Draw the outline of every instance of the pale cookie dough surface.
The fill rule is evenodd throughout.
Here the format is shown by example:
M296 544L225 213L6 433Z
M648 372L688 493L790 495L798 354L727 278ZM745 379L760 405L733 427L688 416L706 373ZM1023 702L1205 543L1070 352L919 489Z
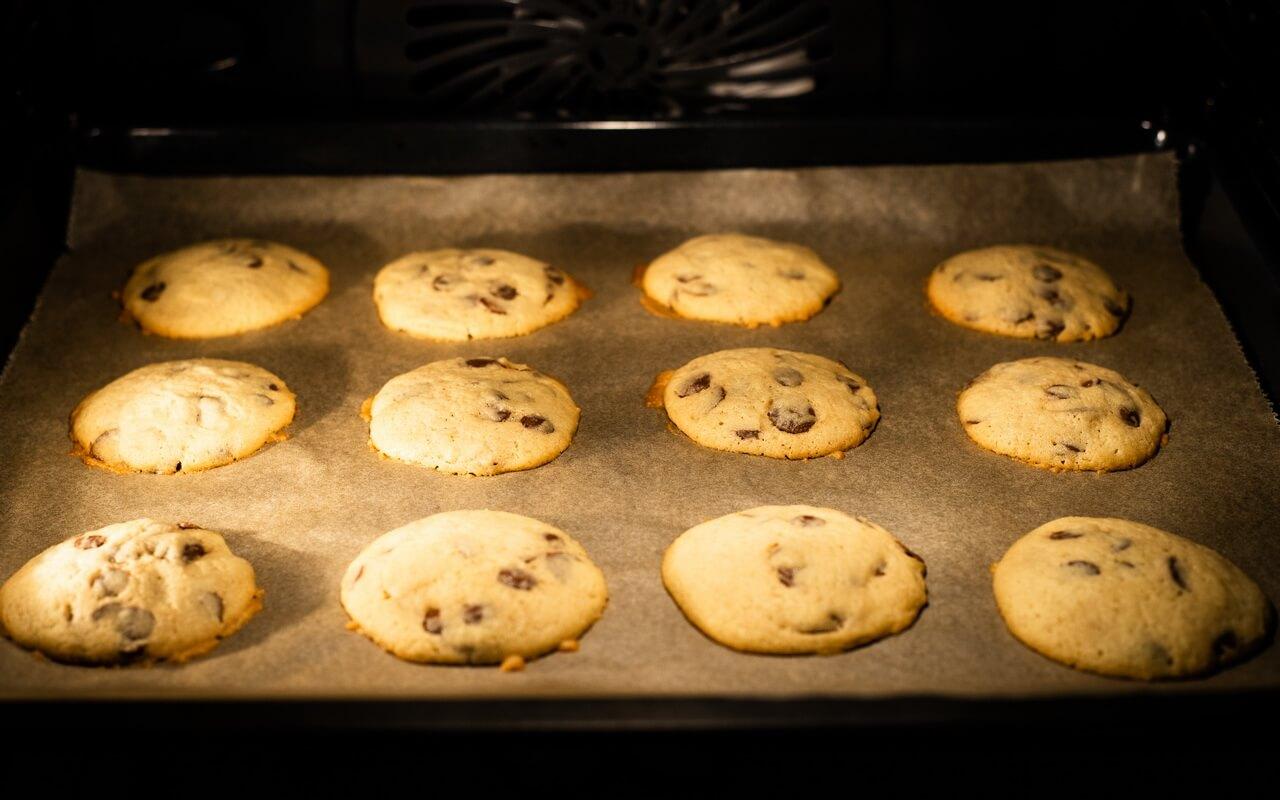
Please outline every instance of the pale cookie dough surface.
M192 339L222 337L269 327L300 316L320 302L329 290L329 271L316 259L296 249L278 243L248 239L227 239L202 243L154 257L137 267L123 289L121 299L127 313L146 331L174 338Z
M1049 247L1029 246L998 246L965 252L948 259L937 266L928 281L927 294L935 309L950 321L969 328L1019 338L1036 338L1066 342L1103 338L1115 333L1129 310L1130 298L1101 267L1076 255Z
M821 310L840 287L839 277L810 249L800 245L737 234L714 234L694 238L656 259L645 269L641 284L649 301L681 317L749 326L770 325L806 320Z
M296 408L294 395L279 377L260 367L242 362L211 359L195 359L152 364L130 372L86 397L71 414L71 434L76 451L86 462L115 470L168 474L201 470L220 466L253 454L269 441L283 437L279 432L293 420Z
M1041 467L1056 470L1108 471L1136 467L1153 456L1165 438L1168 419L1150 394L1112 370L1072 359L1039 357L997 364L973 380L959 395L956 409L966 434L983 448Z
M1242 658L1262 643L1271 624L1272 609L1258 586L1233 564L1207 547L1152 527L1119 518L1064 517L1040 526L1015 542L993 568L994 591L999 610L1011 632L1025 644L1047 657L1077 668L1106 675L1143 679L1170 678L1203 674Z
M513 363L504 358L459 358L434 362L392 379L374 396L368 406L371 445L390 458L455 474L489 475L535 467L552 460L569 446L581 415L565 385L524 365Z
M20 645L62 661L91 664L112 664L164 660L181 661L205 652L244 625L261 607L261 591L256 587L254 570L248 562L232 553L220 534L195 527L138 519L82 534L50 547L32 559L0 587L0 620L7 636Z
M926 602L925 565L885 530L868 521L831 509L799 505L791 506L763 506L717 518L687 530L668 547L661 570L666 587L690 621L712 639L737 650L766 653L835 653L903 630L912 624Z
M410 661L440 663L499 663L511 656L534 657L575 641L602 615L608 597L604 576L577 542L559 529L528 517L499 511L469 510L440 513L405 525L374 540L349 566L341 583L341 600L356 629L396 656Z
M770 348L746 348L718 352L697 358L670 374L663 392L663 402L670 420L693 441L712 449L790 459L817 457L856 447L869 436L879 418L876 396L865 380L838 362L815 355Z
M516 253L493 249L443 249L409 254L385 266L375 278L374 297L382 322L389 328L423 338L452 341L509 337L526 334L569 316L581 303L584 291L568 274L553 266Z

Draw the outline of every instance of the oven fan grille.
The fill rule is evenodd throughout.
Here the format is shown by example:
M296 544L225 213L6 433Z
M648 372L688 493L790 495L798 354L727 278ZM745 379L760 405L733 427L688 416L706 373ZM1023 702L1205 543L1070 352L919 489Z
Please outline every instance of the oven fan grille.
M830 10L828 0L419 0L403 4L404 55L401 91L436 110L544 113L565 116L604 111L678 117L690 111L710 113L799 100L815 93L830 55Z

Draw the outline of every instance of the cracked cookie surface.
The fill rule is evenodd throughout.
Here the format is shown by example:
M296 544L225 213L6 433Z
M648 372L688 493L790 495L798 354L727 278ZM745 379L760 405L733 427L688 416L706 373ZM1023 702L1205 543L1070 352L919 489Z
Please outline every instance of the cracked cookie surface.
M494 249L448 249L411 253L385 266L375 278L374 297L381 320L389 328L423 338L451 341L510 337L527 334L569 316L581 303L586 291L573 278L559 268L516 253Z
M1000 613L1013 635L1036 652L1072 667L1106 675L1143 679L1171 678L1202 674L1240 659L1261 644L1272 621L1272 609L1257 585L1241 570L1213 550L1167 532L1129 520L1110 518L1064 517L1042 525L1016 541L993 568L993 588Z
M561 530L529 517L500 511L466 510L436 514L386 533L367 546L348 567L341 584L341 601L357 629L392 654L412 662L498 664L513 656L532 658L575 642L602 615L608 597L604 576L579 543Z
M399 376L385 384L367 405L371 443L378 451L393 459L454 474L490 475L535 467L554 459L569 446L581 415L565 385L527 366L499 358L458 358L434 362Z
M642 289L650 302L679 316L690 319L728 323L753 327L806 320L820 311L840 287L839 277L810 249L800 245L738 234L713 234L694 238L656 259L645 268L641 281Z
M1115 334L1128 312L1131 299L1100 266L1073 254L1046 246L994 246L961 253L937 265L929 279L926 292L934 308L948 320L969 328L1017 338L1035 338L1065 342L1095 339Z
M173 338L194 339L222 337L270 327L301 315L319 303L329 291L329 272L319 261L303 252L279 243L253 239L229 239L206 242L159 255L137 266L120 294L125 311L146 331Z
M723 516L690 528L674 541L663 558L662 575L666 587L689 620L713 640L735 649L763 653L834 653L902 631L913 623L926 601L925 565L885 530L870 522L832 509L795 505L763 506Z
M78 454L88 463L114 470L165 474L203 470L227 464L255 453L292 421L296 408L294 395L277 375L249 363L214 359L192 359L151 364L128 373L86 397L72 413L70 433Z
M192 526L137 519L85 533L54 545L32 559L0 587L0 620L7 635L17 643L61 661L90 664L116 664L163 660L180 661L204 653L245 624L261 607L261 591L256 587L254 570L247 561L233 554L220 534Z
M663 404L672 423L697 444L718 450L792 459L817 457L856 447L869 436L880 417L875 394L864 379L836 361L809 354L771 348L747 348L715 352L695 359L670 374L663 392Z
M1037 357L996 364L973 380L960 394L956 405L959 419L969 437L984 448L1036 466L1054 470L1107 471L1136 467L1154 456L1166 435L1167 417L1150 394L1111 369L1065 358Z

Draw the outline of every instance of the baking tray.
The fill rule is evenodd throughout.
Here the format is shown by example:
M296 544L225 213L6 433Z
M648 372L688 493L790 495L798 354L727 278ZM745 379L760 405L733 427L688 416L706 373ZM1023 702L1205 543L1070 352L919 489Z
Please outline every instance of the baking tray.
M878 703L915 697L924 709L935 703L1267 691L1280 687L1280 658L1273 647L1234 669L1197 681L1143 684L1091 676L1059 666L1016 643L998 619L987 568L1020 534L1064 514L1125 515L1213 546L1248 571L1273 599L1280 587L1280 552L1271 531L1280 498L1277 424L1222 314L1180 249L1177 231L1176 162L1170 154L1041 164L426 178L155 178L81 171L76 180L68 244L0 381L0 441L10 465L0 476L0 573L7 575L41 549L74 533L137 516L190 520L219 531L256 566L267 595L265 612L209 656L180 667L94 669L49 663L7 644L0 648L0 697L15 699L372 700L457 701L599 701L598 711L634 702ZM488 507L528 514L565 529L583 542L610 581L611 605L577 652L534 661L523 673L402 663L345 628L337 584L349 559L384 531L439 510ZM826 505L867 516L892 531L928 563L930 603L911 630L839 656L802 658L742 655L714 645L688 624L662 589L658 568L663 548L689 525L749 506L786 501ZM235 465L182 476L121 476L86 467L67 453L66 416L83 395L128 370L153 361L198 356L248 359L278 373L299 395L291 439ZM538 469L489 478L462 478L380 460L368 447L360 402L396 374L438 358L502 354L562 379L584 411L574 443L559 459ZM884 417L870 440L841 459L783 462L704 450L668 430L664 416L642 404L653 375L709 351L756 344L803 350L845 360L875 387ZM952 411L956 390L994 362L1038 354L1065 354L1117 369L1153 392L1173 422L1168 446L1137 470L1106 475L1053 475L980 450L965 437ZM133 265L157 251L231 234L272 238L309 250L333 270L333 294L299 322L231 339L184 343L145 335L120 321L110 295ZM369 295L376 269L406 251L453 245L507 247L556 263L597 293L569 320L519 339L451 344L420 342L381 328ZM1068 345L998 338L958 328L928 313L921 288L931 266L957 250L1005 241L1041 242L1075 250L1105 265L1135 297L1134 312L1119 335L1100 342ZM828 308L808 323L753 330L652 317L641 308L631 269L694 234L731 229L806 243L840 272L845 287Z

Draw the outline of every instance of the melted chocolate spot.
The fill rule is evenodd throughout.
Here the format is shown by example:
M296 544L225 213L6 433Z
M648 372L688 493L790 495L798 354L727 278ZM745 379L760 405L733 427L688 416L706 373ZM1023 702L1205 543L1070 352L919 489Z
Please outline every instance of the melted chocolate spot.
M555 427L550 421L543 417L536 415L525 415L520 418L521 425L526 428L538 428L542 433L549 434L555 431Z
M1064 274L1061 271L1047 264L1038 264L1033 269L1033 275L1035 279L1042 282L1051 283L1060 280Z
M1084 560L1074 560L1069 562L1065 565L1084 575L1091 576L1099 575L1101 570L1095 563Z
M207 552L203 545L199 543L194 542L185 544L182 549L181 556L184 563L189 563L203 557Z
M494 301L486 297L479 297L478 302L490 312L497 315L506 315L507 313L504 308Z
M1109 299L1104 299L1104 306L1109 313L1118 318L1125 316L1126 311L1125 307L1119 303L1108 298Z
M816 415L811 405L801 408L782 406L775 406L769 409L767 416L774 427L785 433L794 434L804 433L811 429L816 422Z
M536 585L537 581L531 574L519 569L503 569L498 574L498 580L503 584L514 589L526 591L530 590Z
M1137 410L1129 408L1120 408L1119 415L1124 422L1131 427L1139 427L1141 424L1141 417Z
M489 366L498 363L496 359L488 358L475 358L471 359L468 359L464 362L466 366L474 368L480 368Z
M253 269L261 268L263 266L263 262L261 258L255 255L256 256L250 256L249 260L246 264L247 267Z
M1083 534L1069 531L1056 531L1049 534L1048 538L1051 540L1065 540L1082 538Z
M1063 322L1059 320L1049 320L1043 322L1041 326L1037 329L1036 336L1041 339L1054 339L1065 330L1065 326Z
M684 386L677 390L677 396L683 398L700 392L708 388L710 384L710 377L709 373L701 373L690 380Z
M742 429L738 430L735 430L735 434L740 440L755 439L759 438L760 431L755 429Z
M1170 576L1174 583L1181 589L1186 591L1190 590L1188 585L1185 581L1185 577L1182 572L1178 559L1173 556L1169 556L1167 563Z
M1088 388L1094 386L1097 382L1093 379L1088 379L1081 382L1080 385L1083 388Z
M556 285L563 285L565 281L565 275L558 269L552 266L548 266L543 269L547 279L552 283Z
M463 619L465 624L475 624L483 620L485 614L483 605L466 605L464 609Z
M790 387L800 386L804 380L802 373L793 368L787 367L780 367L774 370L773 376L776 382L783 386Z
M507 284L502 284L491 289L491 294L503 300L513 300L518 294L517 290L513 287Z
M427 609L424 615L423 622L423 630L429 634L436 635L441 635L443 628L440 609L432 607Z
M155 302L166 288L166 283L162 281L151 284L144 288L140 293L140 298L149 302Z
M816 527L826 525L826 520L816 516L807 514L798 516L792 519L792 523L804 527Z
M682 275L677 275L676 280L681 283L688 283L701 278L701 274L684 274Z
M777 577L780 583L789 588L794 586L794 569L789 567L781 567L776 570Z

